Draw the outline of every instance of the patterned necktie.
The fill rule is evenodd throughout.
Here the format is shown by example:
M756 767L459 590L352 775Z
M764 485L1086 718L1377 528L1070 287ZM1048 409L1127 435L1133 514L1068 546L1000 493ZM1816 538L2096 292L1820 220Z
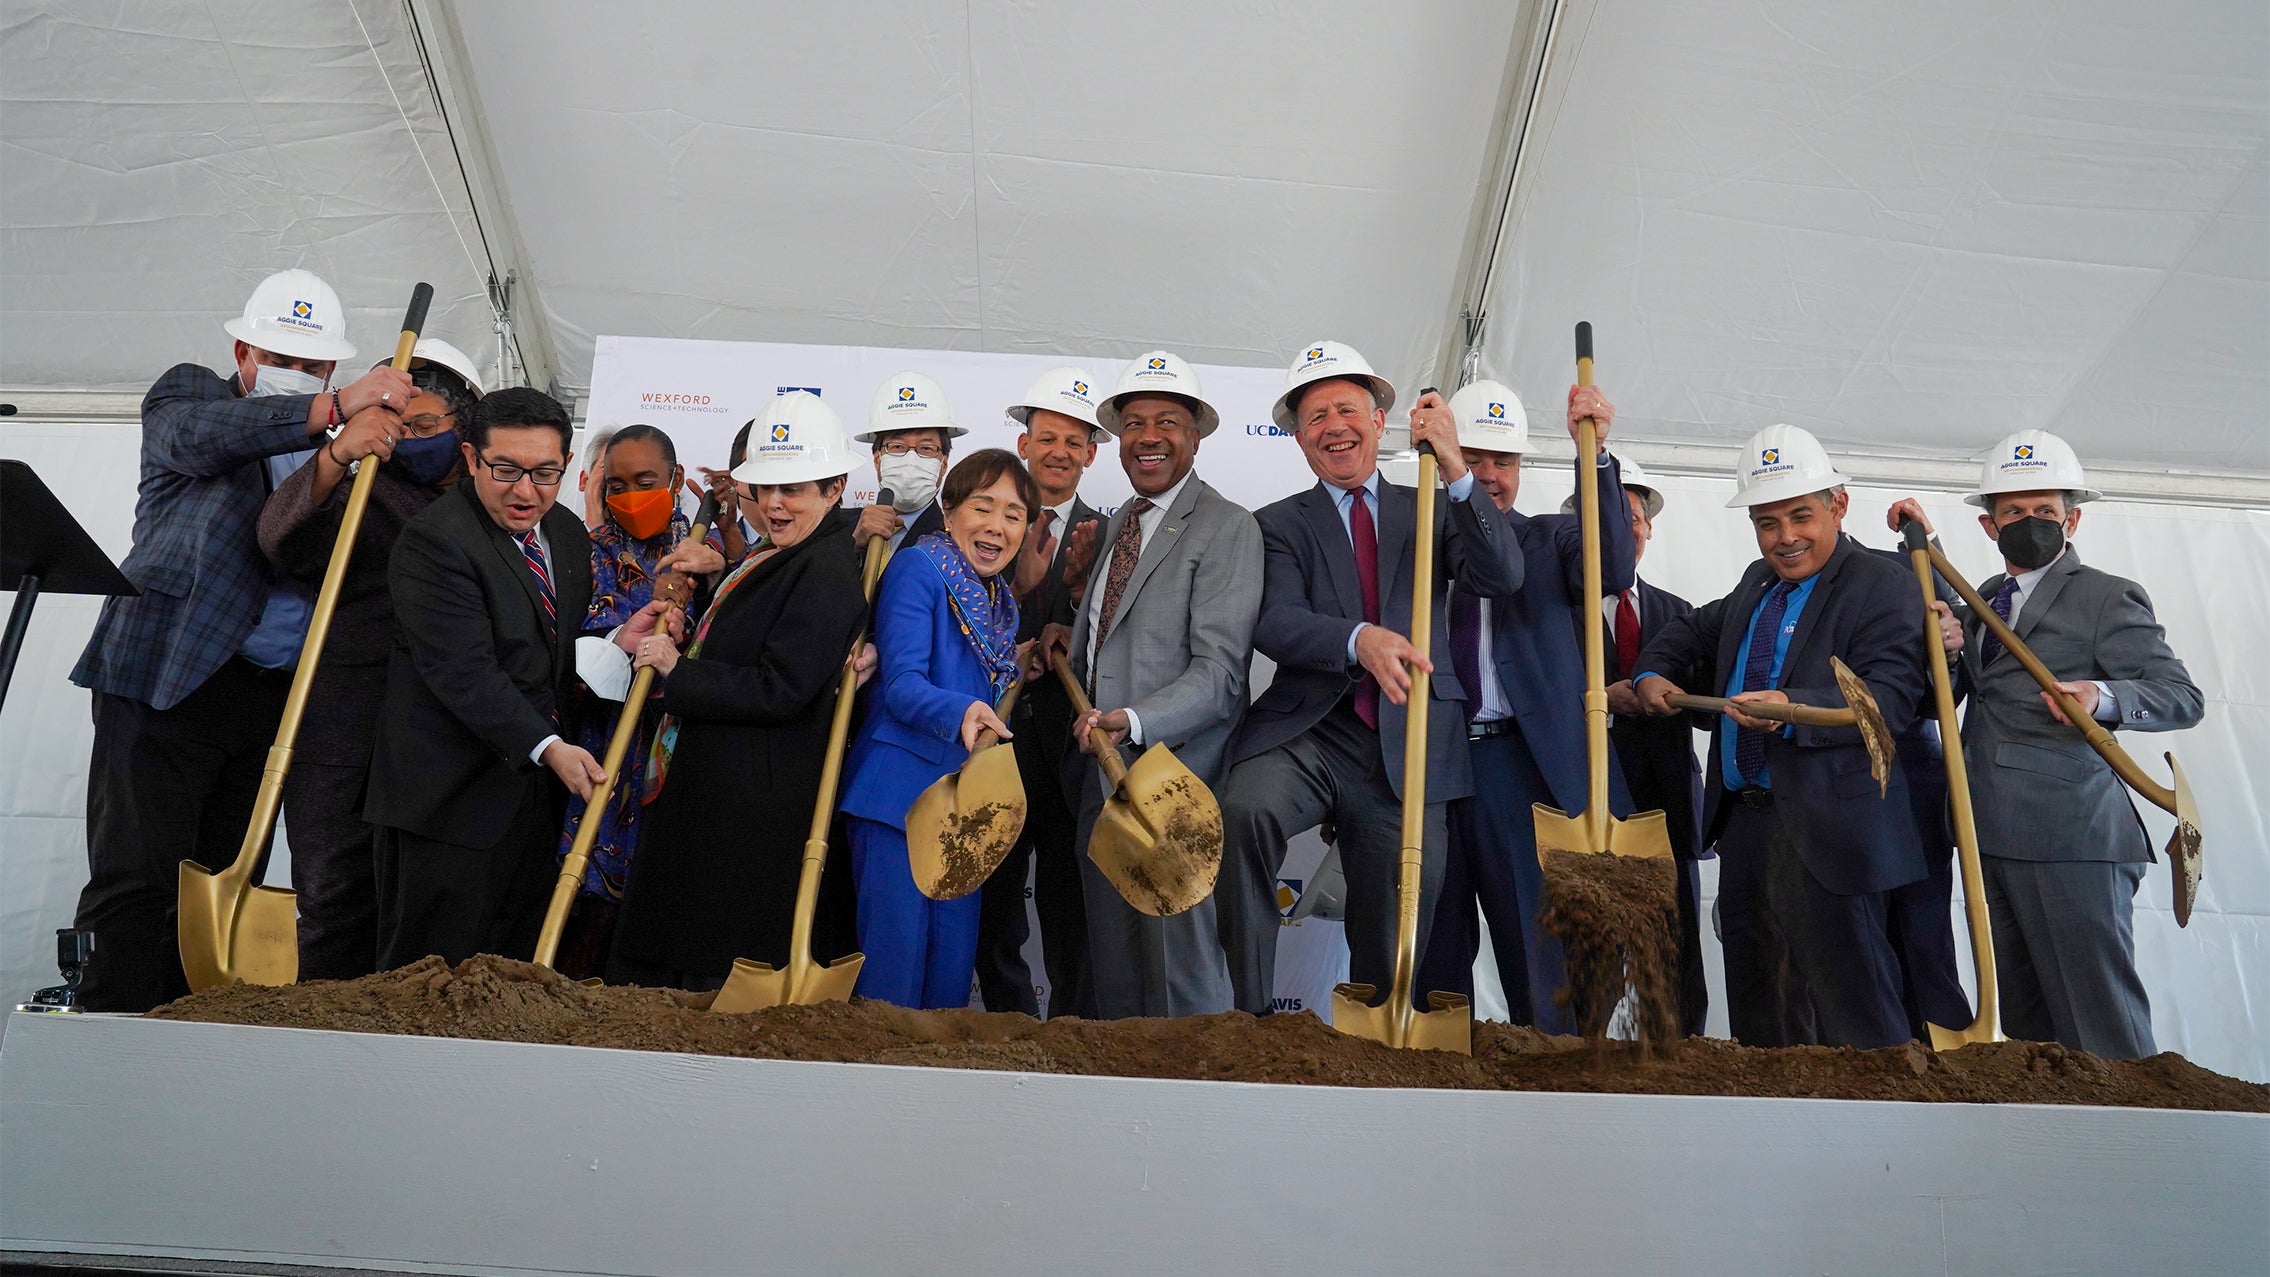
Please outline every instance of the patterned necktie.
M1449 630L1453 671L1466 693L1466 722L1472 724L1482 708L1482 689L1480 656L1481 608L1479 598L1467 590L1455 587L1451 597Z
M1137 496L1128 505L1121 529L1114 541L1092 651L1099 653L1113 623L1119 603L1139 561L1142 545L1141 519L1154 505L1148 498ZM1091 659L1090 682L1092 696L1096 673Z
M1770 591L1760 608L1750 633L1748 649L1739 691L1765 690L1770 687L1773 657L1789 595L1795 587L1781 580ZM1741 727L1736 742L1736 768L1744 780L1754 782L1765 770L1766 733Z
M527 563L540 585L540 597L548 619L556 623L556 606L555 593L544 553L538 542L536 531L532 529L515 537Z
M1363 489L1358 489L1350 497L1349 523L1365 622L1377 625L1380 619L1378 568L1378 547L1375 523ZM1355 708L1360 719L1376 732L1379 724L1378 696L1379 690L1376 680L1367 672L1359 680L1355 689Z
M2010 623L2019 586L2015 577L2007 577L1989 602L1992 610L2006 625ZM1982 629L1980 651L1981 669L1990 666L2006 649L1991 629Z
M1614 682L1628 679L1634 674L1639 652L1639 620L1633 602L1631 589L1619 594L1614 623L1617 664Z

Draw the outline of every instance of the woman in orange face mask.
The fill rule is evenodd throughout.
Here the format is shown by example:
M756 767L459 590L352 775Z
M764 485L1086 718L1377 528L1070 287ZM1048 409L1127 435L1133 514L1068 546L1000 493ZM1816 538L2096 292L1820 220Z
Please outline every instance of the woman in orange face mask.
M712 578L724 565L713 533L707 545L681 546L691 522L676 503L685 476L669 436L653 425L635 424L616 430L589 464L606 512L591 532L592 595L582 627L583 645L600 642L654 599L657 582L668 572L686 575L691 584L680 592L691 620L698 620ZM643 715L618 780L599 818L603 823L592 848L582 890L561 941L556 969L576 979L602 973L624 885L639 840L643 759L661 713L650 707ZM587 690L577 744L602 757L620 712L621 689L608 688L613 700ZM558 849L564 856L586 816L584 801L571 797Z

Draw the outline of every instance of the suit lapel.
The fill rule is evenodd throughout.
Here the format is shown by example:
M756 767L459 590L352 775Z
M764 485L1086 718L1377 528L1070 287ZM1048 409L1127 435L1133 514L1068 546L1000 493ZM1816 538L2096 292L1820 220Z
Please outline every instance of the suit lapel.
M1300 507L1319 546L1319 556L1345 617L1359 620L1362 615L1361 597L1349 532L1342 524L1337 508L1337 490L1321 482L1301 495Z
M1163 560L1172 555L1205 486L1193 473L1184 484L1173 507L1165 512L1162 522L1148 540L1118 604L1118 618L1122 619L1128 614L1148 577ZM1118 619L1114 619L1114 631L1120 629Z
M556 626L553 633L555 670L573 669L572 650L588 610L590 592L591 560L587 533L578 520L556 505L546 516L546 536L552 548L551 561L556 603L562 623Z
M494 521L472 496L466 483L460 488L468 488L467 499L472 503L477 524L484 532L493 551L505 565L508 575L518 582L540 629L550 633L556 628L545 612L540 585L517 540ZM558 573L554 568L555 597L557 593Z
M2037 621L2055 601L2067 580L2079 571L2081 566L2077 551L2069 545L2064 553L2039 579L2019 614L2014 628L2021 639L2029 638Z
M1389 483L1382 473L1379 483L1379 515L1376 528L1381 618L1389 616L1390 598L1410 599L1413 583L1401 581L1400 571L1409 560L1416 522L1416 490ZM1437 571L1442 571L1448 566L1438 562Z
M1040 594L1044 615L1053 616L1067 592L1066 572L1069 562L1069 540L1074 530L1084 521L1098 517L1098 512L1076 495L1064 526L1056 530L1058 541L1057 550ZM1099 539L1105 529L1099 523L1098 533Z
M1857 543L1840 535L1838 547L1817 575L1817 580L1799 617L1782 666L1783 680L1797 664L1827 607L1827 593L1852 556L1862 552Z
M1715 674L1719 686L1710 689L1710 694L1717 694L1742 672L1737 660L1743 641L1748 635L1759 600L1776 578L1770 566L1761 559L1753 564L1738 587L1722 620Z

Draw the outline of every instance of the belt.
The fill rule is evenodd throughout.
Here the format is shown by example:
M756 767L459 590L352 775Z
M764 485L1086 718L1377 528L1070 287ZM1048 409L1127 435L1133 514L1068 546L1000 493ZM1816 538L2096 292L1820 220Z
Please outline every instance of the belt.
M1490 738L1505 734L1515 730L1515 721L1509 717L1490 720L1473 722L1468 725L1467 733L1470 740L1478 740Z
M1761 809L1771 809L1774 805L1774 794L1770 789L1757 787L1745 787L1732 791L1732 798L1743 806Z

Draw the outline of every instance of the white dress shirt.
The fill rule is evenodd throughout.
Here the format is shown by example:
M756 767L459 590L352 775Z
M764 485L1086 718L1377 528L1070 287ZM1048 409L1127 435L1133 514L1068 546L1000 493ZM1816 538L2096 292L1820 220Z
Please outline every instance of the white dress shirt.
M1097 550L1099 563L1105 567L1104 581L1094 583L1087 597L1088 621L1090 628L1087 662L1092 682L1100 636L1101 610L1109 573L1108 566L1113 546L1101 544ZM1152 504L1138 519L1139 551L1146 549L1190 479L1190 473L1157 497L1147 498ZM1131 708L1121 707L1127 716L1129 725L1128 743L1135 746L1145 743L1139 718ZM1115 627L1124 616L1114 617ZM1123 609L1127 602L1123 597L1120 604ZM1060 514L1060 522L1069 514ZM1061 509L1068 511L1069 503Z
M2058 556L2043 567L2021 572L2010 578L2016 583L2017 589L2011 600L2011 610L2008 622L2012 629L2016 629L2024 606L2048 570L2061 560L2066 550L2061 549ZM2106 683L2101 680L2090 680L2099 691L2099 699L2091 715L2101 722L2117 722L2119 718L2116 698Z

